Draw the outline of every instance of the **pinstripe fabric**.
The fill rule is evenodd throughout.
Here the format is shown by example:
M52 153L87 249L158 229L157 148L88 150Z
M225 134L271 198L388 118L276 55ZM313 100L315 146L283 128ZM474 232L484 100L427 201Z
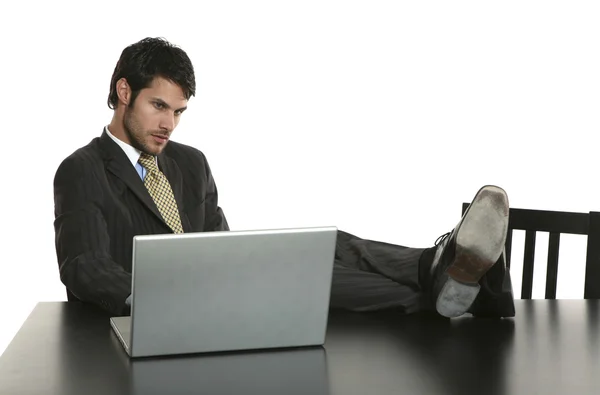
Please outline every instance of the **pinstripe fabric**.
M93 303L114 314L122 314L125 310L125 301L131 290L132 240L135 235L172 233L155 204L135 169L122 150L104 132L101 137L95 138L86 146L79 149L69 156L60 164L54 179L55 226L55 244L61 280L67 288L70 301L75 298ZM196 149L171 141L158 158L159 166L168 179L179 207L180 218L184 232L223 230L229 229L224 213L218 205L218 194L210 168L203 154Z
M165 222L137 172L121 148L104 133L69 156L60 165L54 178L55 226L55 242L61 280L66 286L69 300L77 299L95 304L115 315L128 314L125 302L131 290L132 242L134 235L172 233L171 229ZM360 311L368 311L394 307L409 313L419 309L418 261L423 250L367 240L339 231L336 250L332 286L331 307ZM159 167L170 183L178 206L183 232L219 231L230 230L226 218L218 203L218 192L209 166L204 155L197 149L171 141L158 158Z
M407 247L376 241L366 240L342 231L338 231L330 305L334 308L340 308L359 312L372 311L392 308L407 314L416 312L428 308L428 299L422 294L419 282L419 260L424 249Z

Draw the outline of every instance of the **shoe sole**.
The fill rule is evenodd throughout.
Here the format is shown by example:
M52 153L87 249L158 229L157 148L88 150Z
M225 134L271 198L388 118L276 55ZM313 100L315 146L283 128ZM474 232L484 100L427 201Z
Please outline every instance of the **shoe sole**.
M508 216L509 212L508 197L503 189L493 186L486 186L479 191L467 211L457 232L456 241L455 259L446 272L447 278L438 296L436 303L436 309L439 314L448 317L456 317L466 313L480 292L479 279L496 263L504 248L508 226Z

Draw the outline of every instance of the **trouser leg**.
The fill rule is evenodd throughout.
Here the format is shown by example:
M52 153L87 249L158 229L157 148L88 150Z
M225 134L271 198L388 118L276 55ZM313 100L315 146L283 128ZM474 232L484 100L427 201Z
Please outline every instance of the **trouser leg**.
M372 311L390 308L399 309L407 314L421 310L423 306L423 297L419 283L419 259L425 249L406 247L382 242L363 239L342 231L338 231L331 295L331 308L340 308L356 311Z

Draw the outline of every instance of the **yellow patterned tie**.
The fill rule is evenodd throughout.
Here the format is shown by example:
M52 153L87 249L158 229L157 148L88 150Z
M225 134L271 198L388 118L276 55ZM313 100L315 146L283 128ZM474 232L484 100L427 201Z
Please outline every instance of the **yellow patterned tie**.
M180 216L175 198L167 178L158 168L155 157L142 152L139 161L140 164L148 170L144 180L144 184L148 190L164 220L174 233L183 233Z

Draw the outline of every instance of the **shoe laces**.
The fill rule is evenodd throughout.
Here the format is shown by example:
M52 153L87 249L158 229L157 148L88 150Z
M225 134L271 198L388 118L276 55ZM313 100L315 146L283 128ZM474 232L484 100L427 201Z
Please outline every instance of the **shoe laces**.
M447 238L451 233L452 232L448 232L438 237L435 242L434 245L437 246Z

